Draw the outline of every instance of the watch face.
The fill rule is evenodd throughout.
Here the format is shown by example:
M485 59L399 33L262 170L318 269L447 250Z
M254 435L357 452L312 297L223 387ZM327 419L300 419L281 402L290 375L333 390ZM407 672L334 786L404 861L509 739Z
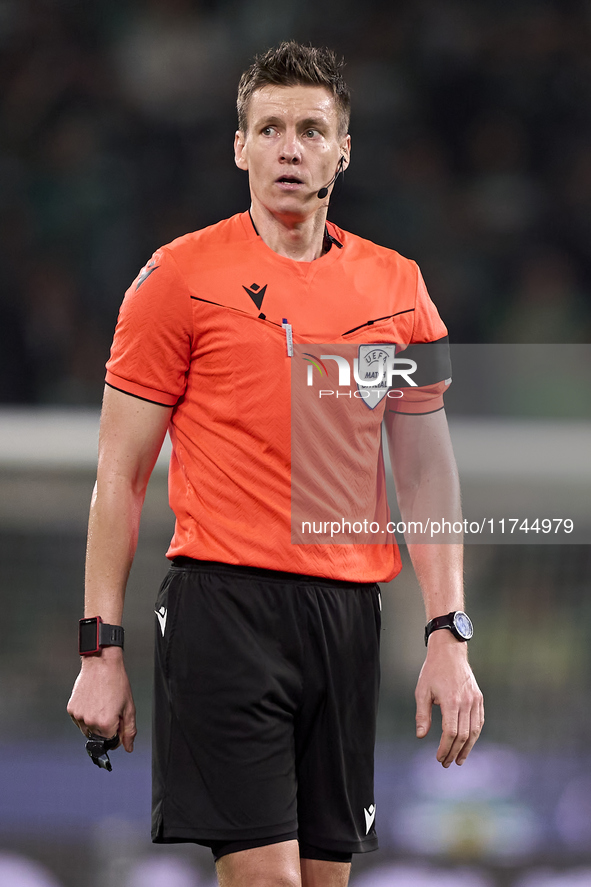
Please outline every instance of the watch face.
M98 652L99 648L99 638L98 634L99 626L99 621L97 617L86 618L79 621L79 653L82 655Z
M457 611L454 615L453 619L455 628L463 639L468 640L473 636L473 627L470 618L462 611Z

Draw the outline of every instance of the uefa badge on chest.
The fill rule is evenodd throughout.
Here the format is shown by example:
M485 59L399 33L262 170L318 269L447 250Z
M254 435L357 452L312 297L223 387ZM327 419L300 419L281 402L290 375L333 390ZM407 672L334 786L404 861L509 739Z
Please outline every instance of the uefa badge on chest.
M387 344L383 345L359 345L356 377L357 387L361 397L370 409L374 409L387 393L391 383L389 379L394 362L396 351L396 344Z

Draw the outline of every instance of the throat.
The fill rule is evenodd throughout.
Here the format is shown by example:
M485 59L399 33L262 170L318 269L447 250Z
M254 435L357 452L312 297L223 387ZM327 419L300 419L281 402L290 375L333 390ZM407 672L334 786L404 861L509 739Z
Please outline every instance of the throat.
M295 220L279 218L264 210L262 212L253 206L250 210L250 216L254 229L268 247L279 255L300 262L311 262L323 255L331 246L326 236L325 219L325 213L322 212L304 220Z

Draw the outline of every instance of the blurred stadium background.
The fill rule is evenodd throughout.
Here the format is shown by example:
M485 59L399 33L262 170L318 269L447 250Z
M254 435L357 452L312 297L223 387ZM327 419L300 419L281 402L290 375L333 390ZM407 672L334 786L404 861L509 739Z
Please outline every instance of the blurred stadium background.
M0 0L0 593L3 613L0 652L0 883L9 887L211 887L212 871L208 853L194 847L152 848L148 841L152 608L172 524L162 464L152 480L126 610L129 667L139 712L140 736L132 758L116 751L112 775L92 768L64 709L77 669L75 620L80 616L86 515L93 481L103 369L122 293L156 246L247 207L247 179L233 167L234 98L238 76L254 53L288 37L329 45L345 54L353 99L353 163L333 202L332 220L417 260L456 343L523 343L564 349L549 353L546 381L532 380L527 397L517 397L509 378L487 396L450 389L450 415L468 490L518 490L525 498L567 490L588 521L590 412L591 252L591 5L583 0L414 0L335 4L319 0ZM470 609L478 628L471 656L488 704L485 734L467 767L445 772L434 763L434 742L413 740L413 689L421 660L422 604L410 569L405 570L386 597L377 802L382 852L357 860L351 887L580 887L591 884L591 621L589 545L468 545L466 570ZM498 457L500 424L516 440L550 440L543 465L514 467ZM555 359L575 355L575 367L558 378ZM468 459L477 441L481 470Z

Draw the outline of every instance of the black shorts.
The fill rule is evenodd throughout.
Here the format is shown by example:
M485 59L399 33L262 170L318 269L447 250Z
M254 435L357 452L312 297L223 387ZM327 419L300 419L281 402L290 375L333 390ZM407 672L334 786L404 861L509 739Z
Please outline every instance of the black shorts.
M194 842L214 847L231 843L237 849L296 838L311 858L333 858L376 849L373 764L379 676L380 599L378 585L342 582L271 571L177 558L165 579L156 602L156 651L154 701L152 840L157 843Z

